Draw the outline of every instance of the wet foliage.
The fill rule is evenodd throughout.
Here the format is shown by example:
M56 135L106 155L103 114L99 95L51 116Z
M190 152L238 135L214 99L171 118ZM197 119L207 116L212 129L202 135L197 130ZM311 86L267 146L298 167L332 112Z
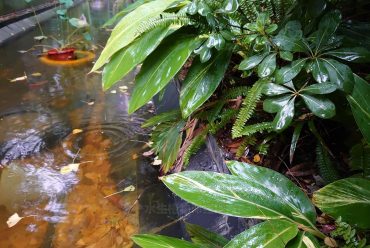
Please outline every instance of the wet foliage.
M333 248L339 244L334 239L341 235L331 235L315 222L322 217L328 225L336 226L332 218L341 218L350 225L362 229L355 240L362 240L369 226L364 217L369 209L368 147L370 140L369 70L370 52L364 33L370 35L368 17L358 9L369 7L367 1L351 1L356 12L348 10L348 4L341 1L312 0L308 1L240 0L210 1L202 0L184 1L158 0L154 1L138 1L121 12L106 25L118 22L92 71L103 68L103 88L108 89L129 72L141 64L129 106L130 113L138 110L164 89L176 74L181 78L179 109L155 116L143 125L154 129L151 137L153 152L158 155L154 163L161 164L161 173L178 172L161 179L173 192L193 204L216 212L240 217L262 219L266 221L245 231L227 243L225 247L253 247L260 244L264 247L320 247L320 242ZM217 135L227 158L247 163L233 162L228 165L232 175L204 172L182 172L191 157L205 142L207 135ZM167 237L140 235L132 239L144 248L155 242L165 247L200 247L198 242L192 243ZM247 164L253 163L271 168L253 167ZM274 170L291 178L294 183ZM313 203L306 195L313 195ZM361 245L366 241L356 242Z

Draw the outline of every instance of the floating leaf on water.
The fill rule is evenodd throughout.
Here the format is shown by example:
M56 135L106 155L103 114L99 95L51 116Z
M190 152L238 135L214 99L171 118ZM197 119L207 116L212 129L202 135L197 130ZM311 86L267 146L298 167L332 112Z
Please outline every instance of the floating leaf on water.
M10 228L16 225L20 220L24 218L25 217L21 217L17 214L19 213L14 213L12 216L11 215L7 221L7 224L9 228Z
M135 191L135 186L131 185L123 189L124 192L130 192Z
M80 163L71 163L73 164L69 164L66 166L61 167L60 172L62 174L66 174L72 172L72 171L77 172L79 168Z
M158 155L154 160L152 164L153 165L161 165L162 164L162 160L158 159Z
M27 79L28 78L25 74L25 76L18 77L10 80L10 82L12 82L23 81Z
M35 73L30 74L35 77L39 77L43 75L39 72L35 72Z
M41 40L47 39L47 36L46 36L40 35L42 36L36 36L35 35L34 40L39 41L43 41Z
M81 129L74 129L72 132L72 134L77 134L83 132L83 130Z
M130 192L135 191L135 186L131 185L127 187L122 190L119 191L108 195L103 198L106 198L111 197L111 196L122 193L123 192Z
M134 160L138 159L139 155L138 157L138 154L134 153L133 155L132 153L132 160Z
M151 151L144 152L142 155L146 157L152 156L154 153L154 151L153 150L149 150Z

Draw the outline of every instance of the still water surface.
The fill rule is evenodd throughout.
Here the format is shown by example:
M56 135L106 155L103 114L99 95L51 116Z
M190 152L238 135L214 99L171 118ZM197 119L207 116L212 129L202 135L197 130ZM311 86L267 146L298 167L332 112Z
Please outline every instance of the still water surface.
M139 232L139 206L135 203L139 195L140 183L137 175L139 159L137 155L142 151L146 135L139 125L145 117L146 110L130 116L126 113L129 93L118 87L124 85L130 88L133 76L128 76L111 91L105 92L101 91L101 76L97 74L88 74L92 63L77 67L52 67L41 63L38 59L40 48L24 53L18 51L30 49L35 43L33 37L40 34L38 30L34 30L0 48L0 155L2 168L0 170L0 247L131 247L130 235ZM72 11L72 15L85 15L92 26L93 42L98 48L105 43L109 33L99 28L110 15L108 1L99 1L95 0L80 5ZM68 32L56 18L43 24L43 33L57 37ZM13 227L8 228L6 222L13 213L18 213L23 219ZM60 169L72 163L81 163L77 171L62 174ZM27 75L28 79L11 83L9 79ZM114 193L125 189L130 189L119 194Z

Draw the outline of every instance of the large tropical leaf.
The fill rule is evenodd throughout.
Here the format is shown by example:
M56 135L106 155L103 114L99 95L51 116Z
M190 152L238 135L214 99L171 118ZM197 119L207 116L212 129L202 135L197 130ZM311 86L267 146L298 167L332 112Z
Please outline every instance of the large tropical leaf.
M287 243L296 236L298 232L298 228L296 224L283 220L270 220L254 226L243 232L232 239L224 248L285 248Z
M296 237L287 243L286 248L320 248L321 246L317 240L314 236L308 233L301 231L299 231Z
M337 29L340 23L341 19L341 15L340 11L336 10L326 14L321 20L319 23L319 27L318 31L316 35L315 43L316 47L316 51L320 49L328 43Z
M370 207L370 180L361 178L346 178L330 184L315 192L313 196L313 202L323 212L335 218L342 217L342 220L350 224L366 229L370 229L370 218L368 218Z
M293 61L292 64L284 67L279 70L276 71L275 78L277 83L282 84L287 82L290 81L297 76L304 66L307 60L306 58L302 59L301 59Z
M294 92L290 89L286 87L273 83L267 83L263 86L262 93L268 96L275 96L287 93L292 93Z
M227 163L228 168L233 175L237 176L247 182L250 181L260 185L263 189L269 192L272 192L274 196L273 199L278 199L286 206L290 208L291 214L297 222L304 224L304 225L314 227L316 216L315 210L311 202L304 192L299 188L290 180L281 174L270 169L264 167L251 165L235 161L232 161Z
M282 109L289 101L292 97L292 95L288 94L283 94L285 95L268 98L263 102L263 110L269 113L276 113Z
M337 84L337 88L347 93L351 93L353 88L353 74L351 70L348 66L337 61L333 59L326 59L322 58L321 60L323 61L325 67L328 72L329 76L329 82Z
M171 237L164 236L160 235L144 234L138 234L140 235L135 235L131 237L134 242L138 245L143 248L155 248L153 247L160 248L201 248L201 246L191 243L187 241Z
M183 84L184 85L181 91L180 96L180 105L183 117L185 118L187 117L204 103L214 92L223 78L226 70L229 64L229 62L232 52L232 46L227 49L222 50L212 57L211 60L206 63L202 63L199 59L195 60L192 65Z
M269 76L275 71L276 67L276 53L274 53L269 55L259 64L258 69L258 74L260 78L268 77Z
M313 114L321 118L328 119L334 117L336 112L334 103L329 100L329 99L317 96L313 96L304 94L300 94L308 108L310 109Z
M102 78L103 84L103 89L106 90L108 89L128 73L146 58L161 42L165 37L169 31L169 27L160 27L146 33L131 44L127 47L122 49L113 55L110 61L105 65Z
M353 48L342 48L330 51L324 54L329 55L330 55L337 58L351 62L362 63L366 63L370 62L370 51L362 47L355 47Z
M177 0L156 0L144 4L135 9L124 17L116 26L113 30L109 39L108 40L106 45L99 58L92 69L92 71L96 71L106 63L110 58L114 54L121 49L125 47L131 43L136 37L140 35L138 29L143 21L147 20L150 18L158 15L162 12L171 4Z
M349 101L352 111L352 112L357 124L368 143L370 143L370 104L369 100L370 92L370 84L358 76L354 74L354 79L355 85L352 94L347 96L347 100Z
M334 92L337 88L338 87L334 84L327 82L326 83L322 83L316 84L311 85L302 89L301 92L304 92L310 94L328 94Z
M198 225L187 223L186 224L186 229L190 236L192 241L196 244L200 245L204 248L220 248L225 246L229 241L229 240L218 234L210 231Z
M255 67L259 64L260 64L263 59L269 54L265 53L260 55L255 55L247 58L243 60L240 64L238 69L241 70L249 70Z
M293 119L294 115L294 111L295 97L291 97L287 103L279 110L273 121L273 126L276 131L281 131L288 127L291 123Z
M168 37L153 53L148 56L144 62L140 72L137 76L135 85L129 105L128 113L132 113L145 104L155 95L165 87L181 68L192 52L199 44L199 40L194 36L182 36L175 34Z
M271 178L267 172L265 176L263 172L257 177L257 180L247 180L241 176L230 175L212 172L191 171L187 171L170 175L162 178L163 181L168 188L180 197L191 203L209 210L220 213L239 217L265 219L285 219L296 223L300 223L304 225L313 226L312 222L315 218L315 214L313 208L308 199L301 202L302 197L300 195L296 196L295 194L297 187L290 181L277 174L273 174L275 179L280 183L274 185L267 183ZM279 191L276 185L281 185L286 184L282 187L287 187L291 191ZM290 197L286 198L281 197L282 194L287 197L292 190L294 192ZM299 213L299 209L303 209L304 213ZM298 209L297 204L303 204ZM292 198L294 202L290 202Z
M325 66L324 62L320 59L316 58L312 61L312 74L314 78L318 83L322 83L330 81L329 80L329 73Z

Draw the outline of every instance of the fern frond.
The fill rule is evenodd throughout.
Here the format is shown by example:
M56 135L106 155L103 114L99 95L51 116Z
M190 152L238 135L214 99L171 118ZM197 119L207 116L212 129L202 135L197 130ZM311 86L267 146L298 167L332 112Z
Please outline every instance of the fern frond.
M188 147L184 153L183 158L184 164L186 167L189 163L191 156L197 152L205 142L205 137L206 139L207 132L202 132L202 133L198 135L194 138L193 139L191 143Z
M172 110L174 111L165 112L154 116L145 121L142 125L143 128L147 128L148 127L157 125L164 122L168 122L173 121L180 118L181 117L181 113L180 110Z
M271 131L273 130L273 126L271 122L261 122L263 123L252 124L254 125L249 125L244 127L241 133L241 136L249 136L259 132L267 131Z
M256 147L256 151L257 150L259 154L266 155L268 154L268 151L270 147L270 144L266 143L262 143L260 144Z
M234 109L227 109L225 110L224 110L220 117L220 121L219 122L211 123L210 133L213 134L214 134L219 130L225 126L234 118L237 113L238 110Z
M316 149L316 160L320 175L327 184L335 181L340 179L340 177L336 169L335 168L333 163L328 153L318 141L318 143Z
M248 92L247 96L244 100L242 108L240 110L236 120L232 129L232 137L235 138L240 137L244 134L242 134L244 127L245 123L250 119L257 105L257 103L260 99L262 95L262 89L263 81L257 81Z
M178 25L184 26L193 24L192 20L184 13L162 13L157 17L151 18L148 20L141 23L137 30L137 34L139 35L149 31L157 27L163 26Z
M240 96L246 96L250 87L246 86L239 86L237 87L231 88L224 92L222 98L226 100L233 99L234 99Z

